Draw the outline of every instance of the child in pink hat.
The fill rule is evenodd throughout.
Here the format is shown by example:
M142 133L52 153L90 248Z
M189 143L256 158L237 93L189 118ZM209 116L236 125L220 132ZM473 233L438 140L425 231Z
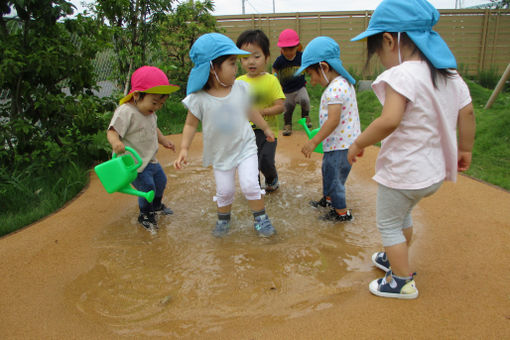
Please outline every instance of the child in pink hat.
M140 211L138 221L144 228L151 231L157 229L156 212L168 215L174 212L162 203L162 199L167 180L166 176L156 158L156 154L159 144L168 149L175 150L174 144L169 140L165 138L157 126L157 117L155 112L162 107L169 94L178 90L178 86L170 84L167 77L163 71L156 67L150 66L143 66L136 70L131 76L131 92L120 100L120 105L115 111L108 128L107 138L116 154L125 153L125 146L135 149L142 159L143 163L138 169L138 176L132 184L138 190L146 192L154 189L155 195L153 202L149 203L145 198L138 197Z
M285 29L280 33L277 45L281 48L281 55L277 57L272 67L274 73L278 78L280 82L286 98L284 105L284 123L283 136L290 136L292 133L292 117L294 109L298 103L301 107L301 114L303 118L306 118L306 122L309 128L313 128L309 117L310 105L310 100L306 88L305 75L295 75L295 72L301 67L302 47L297 32L291 29Z

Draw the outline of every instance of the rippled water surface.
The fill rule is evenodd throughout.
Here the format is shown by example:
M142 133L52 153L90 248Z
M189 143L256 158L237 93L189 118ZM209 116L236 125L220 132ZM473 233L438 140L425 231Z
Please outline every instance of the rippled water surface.
M232 212L231 232L221 240L210 235L216 219L216 207L212 199L215 187L212 170L201 168L199 159L183 171L178 172L169 166L164 167L169 179L164 201L176 212L171 216L162 216L159 220L160 231L154 236L137 225L137 203L114 223L106 227L92 245L100 250L98 262L90 271L82 274L67 289L68 298L84 316L104 325L116 333L138 336L190 336L219 332L226 325L236 320L260 318L270 316L274 318L296 318L314 311L333 307L327 296L348 293L353 287L361 284L357 278L357 273L371 270L370 254L380 243L375 227L375 186L370 180L358 178L352 172L347 184L348 205L353 209L354 222L344 223L322 222L318 218L323 211L308 206L308 201L321 197L320 160L279 159L278 166L282 188L266 197L266 209L279 234L270 239L258 238L253 229L253 218L245 200L238 189Z

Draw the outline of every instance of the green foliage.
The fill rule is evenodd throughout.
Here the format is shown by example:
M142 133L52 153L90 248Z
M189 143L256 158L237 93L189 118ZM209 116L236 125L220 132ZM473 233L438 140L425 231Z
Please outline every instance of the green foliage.
M90 5L89 8L94 14L99 26L103 27L107 27L110 34L115 56L113 70L116 83L124 85L124 94L128 93L131 73L137 68L150 63L151 53L159 48L159 42L160 24L165 18L167 13L171 12L173 0L96 0L95 4Z
M201 1L183 2L179 4L173 13L168 16L162 25L162 60L166 60L162 67L169 77L170 81L180 86L184 90L192 64L188 56L189 51L194 41L202 34L212 32L220 31L216 25L216 20L211 13L214 9L213 1L209 0Z
M91 19L80 16L73 20L64 19L67 15L72 13L72 6L68 1L36 0L7 1L7 5L15 8L18 16L7 18L3 16L9 11L3 11L0 24L6 33L0 37L0 88L2 92L2 99L0 103L0 141L5 147L0 150L0 160L3 166L26 166L35 162L41 167L54 168L79 157L83 161L89 161L99 153L95 150L91 153L83 153L82 149L90 146L90 141L96 135L98 122L109 100L100 100L91 94L96 85L91 61L102 44L101 32Z
M491 67L487 69L481 70L479 71L478 76L477 78L480 85L486 88L491 90L495 88L501 76L502 75L498 72L497 68L492 65L491 66Z

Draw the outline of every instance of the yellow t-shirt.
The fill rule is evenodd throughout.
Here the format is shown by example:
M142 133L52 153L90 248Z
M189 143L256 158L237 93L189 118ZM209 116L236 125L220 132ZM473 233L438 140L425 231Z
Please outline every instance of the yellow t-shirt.
M274 75L267 73L254 78L248 77L246 74L238 77L237 80L242 80L250 84L254 106L258 110L273 106L275 101L279 99L285 99L285 96L283 92L279 81ZM263 117L271 128L276 137L278 137L279 129L279 121L280 123L279 115L273 115L269 116L263 116Z

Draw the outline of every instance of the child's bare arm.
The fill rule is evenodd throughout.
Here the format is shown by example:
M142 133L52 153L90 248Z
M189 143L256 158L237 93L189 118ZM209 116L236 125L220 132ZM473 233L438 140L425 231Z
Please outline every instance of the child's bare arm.
M356 161L356 156L360 155L361 156L365 147L372 145L382 140L392 133L399 125L402 119L407 103L407 99L388 85L386 88L386 97L381 116L374 120L361 134L349 148L348 156L348 160L351 164Z
M113 152L117 153L115 154L120 154L125 152L125 146L123 142L121 141L120 136L116 130L112 127L110 127L107 132L107 139L110 144L111 144Z
M249 119L258 127L263 130L265 135L266 135L268 141L272 142L276 139L275 138L274 134L268 124L263 118L258 111L254 110L251 110L249 114Z
M459 111L458 122L458 171L465 171L469 169L471 163L472 155L472 150L474 143L475 134L476 128L476 124L472 102L463 108Z
M260 111L260 115L263 116L267 116L278 115L284 112L284 99L278 99L273 102L273 106L265 108L261 110Z
M322 126L316 135L305 144L302 148L301 152L308 158L310 157L312 152L317 146L319 144L334 131L340 122L341 110L342 104L333 104L328 106L328 118Z
M159 128L157 128L158 142L160 144L164 147L171 150L175 151L175 147L174 143L165 137L162 133Z
M181 142L180 151L178 157L174 162L174 167L177 169L182 169L183 165L187 165L187 159L188 151L194 136L199 123L199 120L192 113L188 111L188 112L183 130L182 138Z

